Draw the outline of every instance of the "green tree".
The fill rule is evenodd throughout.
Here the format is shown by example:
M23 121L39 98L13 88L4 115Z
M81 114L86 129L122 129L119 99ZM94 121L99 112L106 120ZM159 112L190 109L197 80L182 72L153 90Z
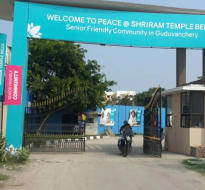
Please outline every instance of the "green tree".
M103 108L105 100L104 92L110 89L108 88L116 83L116 82L107 80L105 74L101 73L101 67L96 60L91 60L85 61L85 56L86 50L80 47L80 45L75 43L59 41L41 40L31 40L29 48L29 62L28 67L27 88L31 95L32 102L38 102L47 100L59 96L63 96L67 92L72 92L61 101L46 107L48 113L42 125L43 125L48 118L52 114L57 110L69 107L69 109L76 113L83 112L90 109L95 110L97 106Z
M128 105L132 106L133 104L133 96L126 95L126 96L120 99L119 99L117 104L120 105Z
M145 99L152 96L152 95L156 89L157 88L149 88L148 90L143 92L139 93L136 94L134 100L135 105L140 106L145 106ZM162 91L166 89L162 88Z

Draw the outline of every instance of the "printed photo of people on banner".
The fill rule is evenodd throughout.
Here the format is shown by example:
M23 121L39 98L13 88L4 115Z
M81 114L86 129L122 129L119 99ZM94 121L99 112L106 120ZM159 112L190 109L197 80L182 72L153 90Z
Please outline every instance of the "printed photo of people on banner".
M129 123L131 127L140 126L141 120L141 111L139 110L135 110L131 109L129 113L129 117L128 122Z
M115 112L116 109L112 108L107 108L104 110L103 108L101 112L100 125L103 126L114 126Z

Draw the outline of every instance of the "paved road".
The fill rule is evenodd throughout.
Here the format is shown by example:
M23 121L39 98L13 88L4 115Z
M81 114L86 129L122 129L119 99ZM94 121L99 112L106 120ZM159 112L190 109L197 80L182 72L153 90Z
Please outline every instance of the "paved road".
M32 154L30 163L20 171L13 172L13 176L7 183L3 189L6 190L116 190L186 190L205 190L205 178L194 172L185 169L181 163L182 160L187 158L186 156L168 153L164 153L162 159L148 157L142 154L142 138L138 136L134 139L133 146L133 152L126 158L121 156L116 146L117 138L111 138L89 141L87 140L86 153L52 154L42 154L38 153Z

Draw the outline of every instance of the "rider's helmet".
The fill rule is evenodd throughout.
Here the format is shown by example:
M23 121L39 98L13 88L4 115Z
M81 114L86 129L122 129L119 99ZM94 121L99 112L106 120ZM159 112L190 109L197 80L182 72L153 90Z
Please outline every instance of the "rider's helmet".
M127 123L125 126L126 129L131 128L129 124Z
M125 127L128 123L128 121L126 120L124 120L124 125Z

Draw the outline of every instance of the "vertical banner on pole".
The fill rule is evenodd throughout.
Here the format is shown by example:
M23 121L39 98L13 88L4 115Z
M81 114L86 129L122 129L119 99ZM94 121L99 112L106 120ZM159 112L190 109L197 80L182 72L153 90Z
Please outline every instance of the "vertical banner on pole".
M4 86L4 76L5 68L6 52L6 43L7 35L5 34L0 33L0 96L4 95L3 94Z
M21 66L7 65L6 68L6 75L5 80L6 78L5 85L5 104L8 105L21 105L22 99L22 71L23 67Z

